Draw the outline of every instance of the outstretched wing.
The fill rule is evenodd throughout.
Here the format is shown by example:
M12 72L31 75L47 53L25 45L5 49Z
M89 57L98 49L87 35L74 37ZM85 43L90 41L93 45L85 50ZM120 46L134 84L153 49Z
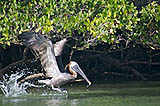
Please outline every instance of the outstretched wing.
M61 73L58 66L55 56L53 45L51 41L43 36L42 35L31 32L25 32L23 33L18 37L22 40L23 44L37 52L38 52L38 54L40 58L40 60L45 72L45 75L48 77L58 77L60 74Z
M67 39L63 39L63 40L56 42L56 44L54 44L54 49L55 55L59 68L61 72L64 72L64 66L62 60L62 53L64 46L67 41Z

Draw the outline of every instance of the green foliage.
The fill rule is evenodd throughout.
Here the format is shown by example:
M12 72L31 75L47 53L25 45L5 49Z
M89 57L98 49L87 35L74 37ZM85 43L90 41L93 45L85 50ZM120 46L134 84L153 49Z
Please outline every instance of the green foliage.
M148 32L154 32L154 37L153 35L151 39L157 42L157 36L159 39L159 25L160 15L159 11L160 11L159 5L154 2L141 10L141 17L138 18L138 12L135 6L127 0L57 0L2 0L0 3L0 34L2 35L0 38L0 44L6 44L10 45L10 42L17 42L16 37L19 33L20 34L25 31L33 30L36 32L41 32L42 34L46 34L51 31L65 35L72 36L73 31L77 30L79 34L83 33L83 37L87 38L91 41L95 39L109 43L109 44L118 43L119 38L117 36L119 30L127 32L130 32L130 34L125 36L130 40L134 39L138 39L139 36L143 42L148 40ZM88 43L83 41L82 44L86 44ZM56 35L51 35L54 36Z
M135 30L134 36L133 36L136 40L138 42L142 42L143 44L151 46L152 48L157 47L157 43L159 46L160 42L160 5L159 5L155 2L153 2L149 4L145 7L144 7L140 13L141 13L140 21Z
M99 39L104 41L108 43L114 43L116 40L117 39L115 35L117 32L117 30L124 30L133 31L133 29L139 20L139 19L137 16L138 12L132 3L127 2L127 0L104 0L98 1L100 0L95 0L91 9L92 10L91 13L95 16L92 18L87 20L89 21L86 23L87 29L89 32L93 34L93 36L97 37ZM93 8L97 6L99 7L95 8Z
M31 0L26 1L8 0L7 1L3 0L0 3L0 32L2 36L1 36L0 40L0 44L2 44L6 45L6 44L10 45L10 41L15 42L17 41L16 38L17 35L20 34L25 31L34 30L38 32L38 31L42 31L42 33L47 33L52 30L53 30L53 25L52 27L53 22L50 18L51 14L53 8L50 6L55 6L50 3L51 4L48 4L50 0L42 0L38 1L34 0L30 1Z

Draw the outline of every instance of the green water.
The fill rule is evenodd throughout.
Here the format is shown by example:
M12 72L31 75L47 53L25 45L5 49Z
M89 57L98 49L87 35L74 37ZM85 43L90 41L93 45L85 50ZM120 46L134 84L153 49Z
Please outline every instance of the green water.
M38 89L30 89L29 93L28 95L24 95L17 97L6 97L1 94L0 95L0 106L160 106L160 82L128 82L126 83L122 83L102 84L94 84L87 90L85 86L86 85L79 85L73 84L73 86L65 86L68 90L68 95L64 95L57 93L54 92L50 90Z

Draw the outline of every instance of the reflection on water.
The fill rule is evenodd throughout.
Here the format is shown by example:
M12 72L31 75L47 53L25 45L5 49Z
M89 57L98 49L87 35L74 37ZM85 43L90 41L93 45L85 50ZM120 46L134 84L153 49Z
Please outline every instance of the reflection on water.
M55 94L57 95L52 94L52 97L50 93L50 96L44 96L38 95L34 96L36 95L32 96L31 95L16 97L2 97L2 95L0 99L1 103L0 101L0 106L78 106L79 102L79 100L77 99L68 99L68 95Z
M78 106L79 102L78 104L78 99L69 100L65 99L60 99L50 98L50 99L46 101L46 105L49 106Z
M27 95L22 95L15 97L8 97L4 96L1 92L0 97L0 106L160 106L160 82L134 82L130 83L112 84L100 84L94 85L88 90L87 91L84 85L73 85L72 87L68 86L65 87L68 89L69 94L67 95L60 94L47 88L43 89L43 88L38 89L36 88L28 90L29 94Z
M2 106L18 106L19 103L23 103L27 101L27 99L23 98L25 99L15 98L3 98L2 101Z

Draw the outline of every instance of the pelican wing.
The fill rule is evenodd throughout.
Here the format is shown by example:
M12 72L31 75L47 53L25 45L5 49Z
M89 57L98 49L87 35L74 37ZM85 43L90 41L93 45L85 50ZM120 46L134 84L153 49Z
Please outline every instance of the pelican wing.
M48 77L55 77L55 78L59 76L61 72L60 72L55 56L53 45L51 41L43 36L35 33L30 32L27 32L23 33L18 37L22 40L23 44L37 52L38 52L38 54L40 58L40 60L45 72L45 75Z
M62 55L62 51L66 42L67 42L67 39L64 39L62 40L58 42L57 41L55 45L54 43L54 48L55 56L61 56Z
M56 44L54 44L54 51L55 55L59 68L61 72L64 72L64 66L62 60L62 53L64 46L67 41L67 39L63 39L63 40L56 42Z

